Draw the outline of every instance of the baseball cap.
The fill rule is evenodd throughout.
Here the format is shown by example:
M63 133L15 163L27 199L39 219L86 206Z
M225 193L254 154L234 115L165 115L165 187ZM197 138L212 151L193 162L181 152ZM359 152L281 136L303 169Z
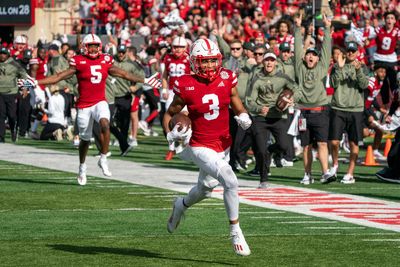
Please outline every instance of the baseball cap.
M291 50L290 45L288 42L284 42L279 45L279 50L282 51L289 51Z
M255 47L255 44L252 42L244 42L243 47L244 49L248 50L253 51Z
M48 49L48 50L52 50L59 51L59 46L58 46L55 44L51 44Z
M10 55L10 52L8 48L6 47L0 47L0 54L5 54Z
M313 53L317 56L319 56L319 51L314 47L310 47L306 50L305 54L312 53Z
M263 58L264 60L268 58L273 58L275 61L277 58L275 54L271 52L267 52L264 56Z
M121 45L118 46L117 49L118 52L123 52L124 54L127 50L127 49L126 45L121 44Z
M346 50L349 51L356 51L358 50L358 46L356 42L352 41L351 41L347 43L346 46Z

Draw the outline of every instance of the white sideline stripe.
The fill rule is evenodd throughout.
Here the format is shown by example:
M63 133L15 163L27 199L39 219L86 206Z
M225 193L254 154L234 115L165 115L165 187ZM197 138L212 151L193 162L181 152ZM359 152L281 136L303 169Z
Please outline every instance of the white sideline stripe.
M334 224L339 222L335 221L313 221L309 220L311 221L293 221L279 222L277 223L284 224Z
M303 228L310 229L325 229L323 230L330 229L328 230L337 229L364 229L367 227L359 227L355 226L349 227L316 227L310 226L312 227L305 227Z
M361 241L370 242L400 242L400 239L364 239Z

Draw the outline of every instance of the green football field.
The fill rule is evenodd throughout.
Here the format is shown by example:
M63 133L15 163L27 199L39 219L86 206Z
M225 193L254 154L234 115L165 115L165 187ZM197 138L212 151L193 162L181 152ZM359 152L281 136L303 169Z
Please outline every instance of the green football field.
M400 233L281 211L262 208L241 204L241 226L252 251L250 257L237 257L231 249L227 219L222 200L208 199L189 209L183 222L174 234L169 234L166 229L166 222L169 216L173 199L182 193L130 184L102 178L90 177L90 183L83 187L77 185L74 173L68 173L12 163L3 158L0 162L0 226L1 266L232 266L397 266L400 259ZM357 167L356 185L342 185L336 182L328 185L313 184L310 188L357 195L399 202L400 189L397 185L379 182L374 175L378 167ZM140 137L138 147L123 159L129 161L152 163L158 166L196 170L192 165L178 159L168 162L163 160L166 144L161 137ZM302 187L297 183L302 176L302 162L298 161L293 168L272 169L271 183ZM28 145L78 153L68 142L41 142L27 139L18 141L18 145ZM241 173L239 178L258 180ZM117 149L112 147L113 155L118 155ZM96 150L90 150L90 156L96 154ZM342 164L341 173L345 171L346 165ZM316 174L319 167L315 162Z

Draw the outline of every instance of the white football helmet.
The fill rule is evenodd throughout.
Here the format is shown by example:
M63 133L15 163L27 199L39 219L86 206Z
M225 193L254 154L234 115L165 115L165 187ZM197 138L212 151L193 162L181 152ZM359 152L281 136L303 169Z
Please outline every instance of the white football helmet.
M92 58L96 58L101 54L102 48L102 44L101 40L97 35L93 34L89 34L85 36L82 42L85 55ZM97 51L95 52L90 53L88 47L92 44L97 44L98 46Z
M187 46L187 42L185 38L183 37L178 36L174 38L172 42L172 46L186 47Z
M27 40L26 37L22 36L23 35L19 35L15 37L14 42L16 44L27 44Z
M208 80L212 81L218 76L221 69L222 63L222 55L217 45L212 41L208 39L197 39L192 45L190 51L190 61L191 67L194 73L199 76ZM203 61L214 60L215 60L215 64L213 65L209 62L205 64Z
M186 39L183 37L178 37L180 36L176 37L175 37L172 42L172 49L173 55L177 58L179 58L185 55L185 54L187 43Z

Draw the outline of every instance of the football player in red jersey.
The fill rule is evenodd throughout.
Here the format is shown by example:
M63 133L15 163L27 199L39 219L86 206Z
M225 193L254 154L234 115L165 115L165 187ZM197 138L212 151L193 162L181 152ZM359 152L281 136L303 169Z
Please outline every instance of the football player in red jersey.
M384 91L390 88L393 92L396 88L396 69L398 62L398 56L400 56L396 54L396 49L398 45L400 38L400 29L394 25L396 25L396 14L393 12L386 12L384 15L385 21L385 25L381 27L376 27L375 30L371 32L370 38L376 38L377 50L374 55L374 63L380 65L384 66L387 70L387 79L385 79L382 89Z
M163 73L162 80L163 87L162 92L162 99L167 102L165 104L165 109L168 109L171 104L173 100L174 96L173 86L175 81L181 76L185 74L190 74L190 65L189 56L186 52L187 44L186 38L178 36L173 39L172 44L172 52L166 55L164 59L165 69ZM169 145L169 149L165 157L166 160L170 160L173 158L175 151L175 146L173 143Z
M237 82L237 76L231 71L221 67L221 60L222 56L216 44L208 39L199 39L191 45L190 56L190 62L194 74L184 75L175 81L173 89L175 93L174 100L164 116L163 123L164 129L167 133L167 139L170 144L181 139L189 145L183 151L181 157L192 161L200 168L198 182L184 198L179 197L175 200L172 213L167 225L167 229L171 233L176 229L186 209L211 195L212 190L220 183L224 189L224 202L230 224L230 232L235 253L244 256L250 255L250 251L239 225L239 203L237 178L228 162L231 139L229 131L229 105L234 110L238 124L244 129L248 129L252 122L240 99L236 88ZM179 113L186 104L191 122L191 129L184 128L179 131L179 123L171 130L167 127L173 115Z
M81 141L79 145L79 161L80 159L79 173L77 178L80 185L85 185L87 180L86 175L86 166L85 161L92 134L93 120L96 120L100 124L101 130L100 136L101 144L101 156L98 162L98 166L102 169L104 176L111 176L108 166L106 155L109 149L110 131L109 127L110 111L105 96L105 85L108 75L119 77L135 82L145 83L155 87L161 87L160 81L154 76L147 78L137 77L113 65L114 60L110 55L101 53L102 44L100 39L97 35L89 34L85 36L82 42L84 54L75 56L70 59L70 65L69 69L59 73L37 81L29 79L24 81L34 87L38 84L43 85L54 84L62 80L69 78L75 74L78 80L79 97L76 104L78 111L77 120Z

